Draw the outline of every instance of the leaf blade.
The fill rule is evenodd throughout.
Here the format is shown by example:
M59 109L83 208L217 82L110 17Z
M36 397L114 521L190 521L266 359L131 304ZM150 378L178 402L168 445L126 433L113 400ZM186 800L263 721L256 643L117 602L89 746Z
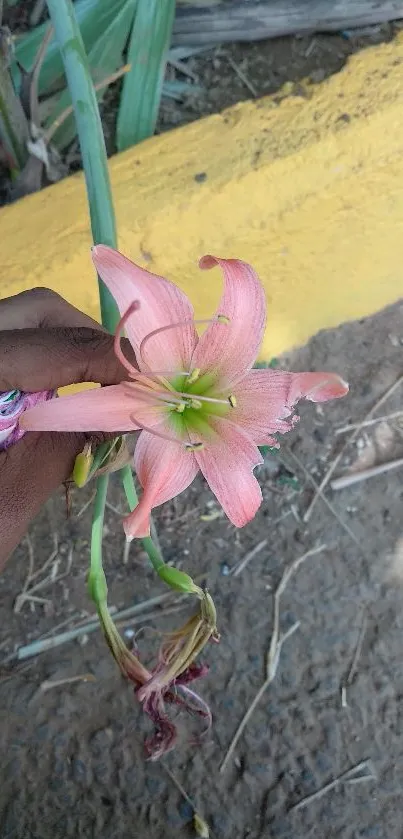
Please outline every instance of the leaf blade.
M138 0L129 46L127 60L131 65L131 70L127 75L123 83L117 123L117 149L121 151L150 136L154 133L160 102L167 55L170 42L175 9L175 0Z

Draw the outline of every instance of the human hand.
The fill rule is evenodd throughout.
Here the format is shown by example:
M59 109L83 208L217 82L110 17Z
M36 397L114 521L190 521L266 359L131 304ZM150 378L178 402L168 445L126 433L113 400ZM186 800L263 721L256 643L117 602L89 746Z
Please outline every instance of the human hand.
M66 302L63 298L48 289L37 288L0 301L0 392L16 389L30 392L48 390L78 382L99 382L104 385L118 383L126 377L124 369L115 357L112 337L97 323ZM0 570L24 534L30 522L55 489L71 475L76 455L82 450L89 437L99 443L105 438L100 434L86 435L77 433L27 432L22 439L0 454Z

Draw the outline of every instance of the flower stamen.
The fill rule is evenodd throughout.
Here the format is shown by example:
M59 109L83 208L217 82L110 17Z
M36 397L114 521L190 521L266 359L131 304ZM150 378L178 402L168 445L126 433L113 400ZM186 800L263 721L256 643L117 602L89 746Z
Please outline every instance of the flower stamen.
M130 419L138 428L148 432L151 434L179 445L185 445L177 438L164 432L159 431L154 427L150 427L146 425L137 418L134 414L130 414Z
M186 406L193 409L200 410L202 407L202 402L198 399L188 399L190 400L186 400Z
M234 408L237 406L237 400L235 396L236 395L230 394L228 397L228 401L231 407Z
M201 402L199 403L208 403L228 405L228 399L224 399L209 397L202 395L197 395L197 398L193 399L192 395L185 392L175 391L175 393L178 397L182 397L188 404L189 402L188 407L202 407L202 405L195 406L197 405L191 403Z
M184 319L181 321L175 322L156 329L147 334L142 340L139 347L139 355L145 365L147 365L144 355L144 350L146 345L150 339L166 331L190 325L209 324L216 322L224 324L228 324L231 320L225 315L219 314L211 319Z
M184 442L176 437L167 433L159 431L154 427L150 427L146 425L137 418L134 414L130 414L130 420L140 429L148 432L153 435L157 436L161 438L177 444L177 445L184 446L186 450L190 452L196 450L200 450L204 444L200 442L191 443Z
M114 339L114 350L118 359L125 368L130 374L130 375L137 374L137 370L127 359L122 350L121 343L123 335L123 331L126 323L133 313L139 310L140 306L140 301L133 301L118 323Z
M186 401L178 397L175 392L155 390L156 389L148 389L140 384L122 382L122 388L127 394L132 395L134 391L136 396L138 396L151 404L153 404L154 399L163 403L165 407L174 409L183 405L183 411L186 406Z
M201 370L200 368L196 368L188 375L187 380L187 384L190 385L196 382L199 378L201 374Z

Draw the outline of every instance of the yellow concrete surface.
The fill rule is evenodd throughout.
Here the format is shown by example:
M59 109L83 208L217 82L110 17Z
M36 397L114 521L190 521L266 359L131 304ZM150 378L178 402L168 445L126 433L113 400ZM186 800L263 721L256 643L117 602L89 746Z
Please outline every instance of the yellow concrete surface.
M176 281L193 299L198 317L209 316L220 294L219 271L199 272L196 259L206 251L246 259L258 270L267 291L269 322L261 355L266 358L306 341L317 330L372 313L398 298L403 290L403 35L393 42L372 48L355 55L341 72L318 86L288 86L281 97L242 103L228 110L157 137L111 159L110 168L119 229L120 248L134 260ZM50 286L93 316L97 311L97 289L89 254L90 236L83 178L79 174L0 211L2 297L38 285Z

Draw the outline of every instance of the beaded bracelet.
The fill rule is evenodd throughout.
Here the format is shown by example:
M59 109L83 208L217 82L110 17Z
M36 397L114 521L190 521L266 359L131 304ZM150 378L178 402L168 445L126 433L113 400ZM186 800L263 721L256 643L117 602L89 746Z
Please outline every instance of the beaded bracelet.
M54 395L54 391L50 390L30 393L15 389L10 391L0 392L0 450L4 450L19 440L25 433L19 426L19 418L27 409L32 407L41 402L51 399Z

